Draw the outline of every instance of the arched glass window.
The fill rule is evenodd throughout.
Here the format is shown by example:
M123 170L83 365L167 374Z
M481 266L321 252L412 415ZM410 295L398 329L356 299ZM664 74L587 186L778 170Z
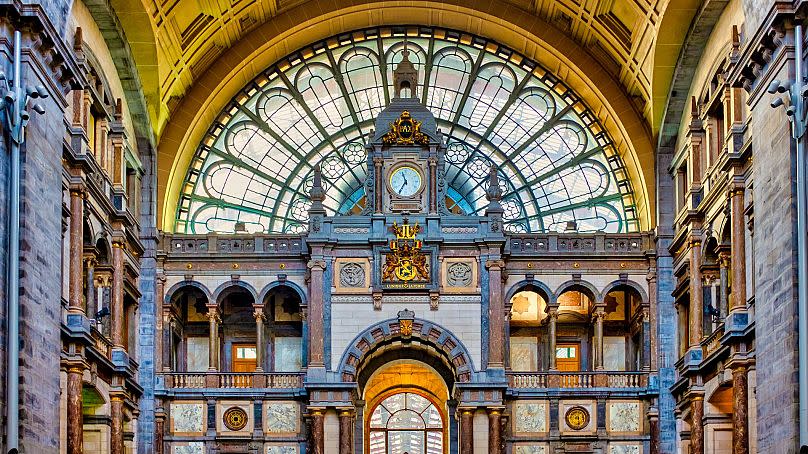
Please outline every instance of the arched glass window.
M392 395L386 398L377 405L371 415L369 423L369 454L444 454L444 421L441 413L432 401L418 394L405 392Z
M496 164L501 172L505 229L510 233L564 231L569 221L575 221L579 232L633 232L639 229L633 189L624 161L596 116L570 88L543 67L492 41L447 30L419 27L417 36L407 35L409 57L419 74L418 96L434 115L447 143L446 165L447 205L453 214L483 215L488 202L485 193L490 164ZM266 70L238 93L212 124L190 163L178 202L175 228L178 233L234 232L237 226L249 232L303 233L307 228L310 189L315 165L321 164L326 195L324 205L329 215L360 213L365 205L364 182L367 176L367 157L364 145L374 127L375 117L391 100L393 68L403 59L405 28L371 28L339 36L301 49Z

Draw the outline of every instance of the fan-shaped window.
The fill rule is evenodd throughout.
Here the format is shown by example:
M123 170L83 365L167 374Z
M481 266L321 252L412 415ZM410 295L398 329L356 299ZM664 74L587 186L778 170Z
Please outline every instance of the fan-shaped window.
M444 421L441 413L432 401L418 394L412 393L399 393L388 397L378 404L371 414L369 425L369 445L371 454L422 454L443 454Z
M490 164L499 166L506 228L510 233L563 231L572 220L580 232L629 232L639 230L633 191L623 160L596 117L573 91L542 67L493 42L448 31L420 27L417 37L409 37L406 45L410 60L419 73L417 95L433 113L447 142L445 162L446 212L464 215L482 215L488 203L485 192ZM366 201L367 154L364 147L374 126L375 118L393 96L392 75L404 52L404 29L367 29L316 44L293 54L267 70L245 87L222 112L201 142L187 172L177 210L176 230L182 233L233 232L237 225L251 232L302 233L307 227L306 201L315 165L322 165L326 198L324 205L330 215L362 214Z

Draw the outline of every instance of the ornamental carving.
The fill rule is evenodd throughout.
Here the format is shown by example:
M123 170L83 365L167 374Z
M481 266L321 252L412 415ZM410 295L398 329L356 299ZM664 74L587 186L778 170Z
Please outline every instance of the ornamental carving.
M394 122L390 124L391 129L382 138L382 142L386 145L409 145L416 144L427 145L430 139L420 131L421 122L412 118L408 111L403 111L398 119Z
M416 238L417 234L421 232L421 228L418 223L411 224L405 219L401 225L393 223L392 230L396 238L390 242L390 253L385 255L382 273L382 281L386 283L396 283L427 282L430 278L427 257L422 251L422 241Z
M447 286L452 287L469 287L472 283L472 268L470 264L466 262L456 262L451 264L447 268L447 274L446 278Z
M357 288L366 286L366 275L364 267L360 263L352 262L343 264L340 268L339 278L340 286L345 287Z
M232 407L224 412L223 416L223 420L224 424L229 430L234 431L239 431L245 428L247 424L248 419L248 415L242 408L238 407Z

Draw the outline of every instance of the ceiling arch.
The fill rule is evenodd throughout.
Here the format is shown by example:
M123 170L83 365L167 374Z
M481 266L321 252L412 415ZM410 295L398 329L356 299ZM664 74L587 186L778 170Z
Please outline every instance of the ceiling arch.
M378 25L399 25L402 4L395 2L362 3L342 8L330 3L313 1L306 4L308 8L283 13L255 28L246 36L237 42L197 79L180 101L164 131L158 149L158 218L161 229L172 230L178 199L186 172L198 143L219 112L241 88L266 68L296 50L340 32ZM463 31L471 31L510 48L548 68L583 98L612 138L634 186L639 221L642 229L652 228L651 214L654 210L653 171L653 151L649 128L635 104L615 78L584 48L579 45L566 34L536 16L521 14L514 6L495 1L477 7L485 11L445 3L429 2L412 2L408 4L407 17L415 23L431 26L446 26ZM417 37L418 30L414 27L407 33ZM513 21L501 20L504 11Z

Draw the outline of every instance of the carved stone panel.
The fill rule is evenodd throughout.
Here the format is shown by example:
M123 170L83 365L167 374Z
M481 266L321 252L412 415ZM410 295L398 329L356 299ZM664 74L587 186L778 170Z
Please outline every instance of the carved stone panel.
M368 258L360 257L342 257L336 259L334 264L333 289L333 293L368 293L371 285L370 266L370 262Z
M607 428L609 432L626 433L635 433L641 431L641 406L639 402L618 402L610 401L607 405L607 413L608 417Z
M448 293L475 293L479 291L477 258L473 257L463 258L442 258L441 263L441 284L443 292Z
M176 443L172 445L172 454L204 454L204 442L186 442L184 443Z
M546 402L532 401L514 402L513 415L513 430L514 434L535 434L547 432L547 420L548 406Z
M171 430L174 434L195 435L200 435L205 431L204 407L205 403L182 403L176 402L171 404L170 409L170 419Z
M641 454L642 452L641 446L638 444L620 444L610 443L608 453L611 454Z
M265 450L265 454L297 454L297 446L293 445L267 445Z
M265 432L270 435L283 434L291 434L299 432L299 417L298 412L299 404L292 402L276 402L265 402L266 414L265 421Z
M366 282L365 269L363 264L355 262L348 262L340 264L339 275L340 286L346 288L359 288L367 286Z
M447 266L447 274L446 279L447 287L467 287L471 285L473 276L473 271L471 265L465 262L455 262Z

